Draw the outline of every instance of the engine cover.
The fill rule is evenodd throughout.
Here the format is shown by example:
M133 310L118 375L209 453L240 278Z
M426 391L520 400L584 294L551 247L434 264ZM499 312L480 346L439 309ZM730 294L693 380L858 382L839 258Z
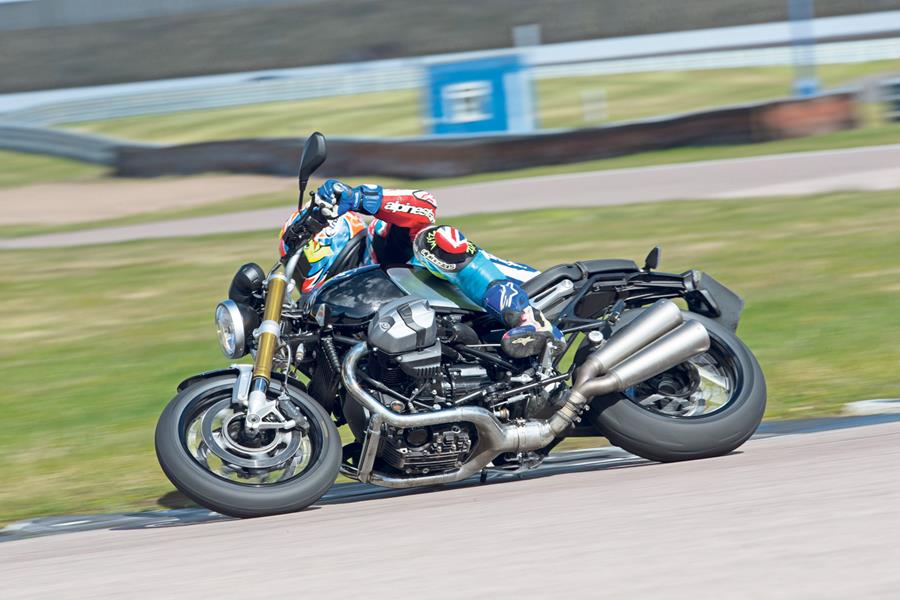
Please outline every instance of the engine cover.
M405 430L389 429L385 436L380 458L388 465L406 474L419 475L448 471L457 469L467 457L471 449L472 441L466 426L454 424L419 429Z
M381 306L368 328L368 339L371 346L389 355L395 355L433 347L437 339L437 329L435 313L426 300L411 296L407 296L389 302Z
M379 309L368 330L369 344L376 350L385 355L388 361L398 366L403 373L417 379L432 377L440 372L441 356L440 343L437 339L437 327L435 313L425 299L408 296L387 303Z

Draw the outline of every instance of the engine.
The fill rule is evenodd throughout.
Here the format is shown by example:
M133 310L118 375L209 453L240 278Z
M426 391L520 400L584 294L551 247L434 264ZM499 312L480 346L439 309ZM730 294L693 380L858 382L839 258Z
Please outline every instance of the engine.
M405 297L387 303L380 308L368 327L368 339L376 357L377 367L388 381L398 380L397 371L415 380L431 378L439 374L441 369L441 345L437 338L436 314L425 299ZM387 385L392 385L387 381L382 381Z
M406 474L420 475L457 469L467 457L471 449L472 441L468 426L464 424L454 424L402 430L390 428L385 436L380 458L391 467Z
M384 403L401 410L432 410L435 404L449 403L489 384L491 380L486 369L478 364L460 363L447 364L439 338L436 314L425 299L407 297L392 301L382 306L369 326L368 337L372 351L367 369L370 376L393 390L416 399L411 408L383 393ZM468 424L459 423L433 427L403 430L387 429L379 456L386 465L403 473L419 475L456 469L467 457L473 444L471 428Z

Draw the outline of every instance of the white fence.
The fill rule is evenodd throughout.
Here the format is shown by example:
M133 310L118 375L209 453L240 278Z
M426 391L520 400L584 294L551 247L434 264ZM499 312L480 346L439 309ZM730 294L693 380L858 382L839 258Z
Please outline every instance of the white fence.
M423 80L422 67L415 65L398 65L385 68L337 65L332 67L313 67L282 72L271 72L214 78L210 81L194 80L188 85L178 85L177 79L170 85L165 82L152 82L148 86L132 85L136 90L121 89L117 86L104 86L105 90L72 99L51 100L0 114L0 121L28 125L44 125L142 115L227 107L269 102L297 100L413 88L419 87Z
M793 48L782 46L689 54L656 56L617 60L602 60L535 67L535 73L537 78L549 78L659 71L676 71L792 65ZM815 46L816 62L820 64L841 64L900 59L900 38L881 39L857 41L822 43Z

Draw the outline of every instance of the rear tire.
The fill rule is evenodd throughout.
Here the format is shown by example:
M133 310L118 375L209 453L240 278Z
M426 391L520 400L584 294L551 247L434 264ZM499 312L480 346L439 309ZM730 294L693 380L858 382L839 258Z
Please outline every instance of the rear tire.
M729 329L710 319L693 313L685 313L685 318L700 321L707 329L711 338L731 353L739 375L737 385L728 403L720 409L709 414L684 418L664 415L641 406L623 394L617 394L596 398L592 401L589 418L593 426L613 444L641 457L658 462L670 462L699 459L723 455L735 450L752 436L762 419L766 404L766 386L764 376L758 362L749 350Z
M156 430L155 443L158 460L167 477L184 494L199 504L214 511L233 517L247 518L299 511L320 499L333 484L338 473L341 456L341 445L338 432L330 416L312 397L298 389L288 386L288 391L292 401L307 419L318 442L312 463L300 474L283 482L259 485L245 484L224 479L202 466L188 450L185 443L187 422L213 398L229 397L237 375L224 375L198 381L181 391L167 406L160 417ZM271 384L272 393L277 393L282 385L281 381L273 380Z

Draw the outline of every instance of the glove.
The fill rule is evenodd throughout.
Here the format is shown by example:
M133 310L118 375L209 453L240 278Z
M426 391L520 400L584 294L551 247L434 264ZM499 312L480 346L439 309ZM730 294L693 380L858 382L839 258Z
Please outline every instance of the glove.
M329 220L337 217L350 209L341 210L342 199L345 194L351 193L351 189L340 181L333 179L328 179L318 188L313 201L313 205L319 214ZM346 205L346 200L342 202Z
M333 179L328 179L318 188L314 202L322 214L331 220L349 211L360 212L370 215L374 215L380 210L383 198L383 187L376 185L363 185L352 188L341 182Z

